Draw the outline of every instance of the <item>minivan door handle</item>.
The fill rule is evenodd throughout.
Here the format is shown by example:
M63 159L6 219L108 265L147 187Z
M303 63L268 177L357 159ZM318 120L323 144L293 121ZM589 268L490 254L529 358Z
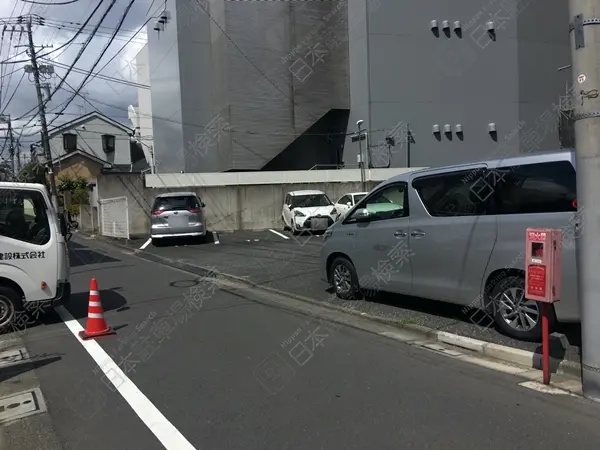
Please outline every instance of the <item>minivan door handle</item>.
M423 237L425 234L426 233L421 230L415 230L411 232L411 236L414 237Z
M406 232L402 230L395 231L393 235L398 238L402 237L406 237L407 235L407 233Z

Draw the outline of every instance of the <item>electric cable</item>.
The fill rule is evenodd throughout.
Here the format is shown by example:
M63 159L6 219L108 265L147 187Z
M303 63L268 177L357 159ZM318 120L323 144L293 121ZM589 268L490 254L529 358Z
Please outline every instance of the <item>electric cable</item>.
M109 41L104 47L100 53L100 54L90 69L90 73L94 71L95 67L97 66L108 49L112 43L116 34L124 22L132 7L136 0L130 0L118 24L114 34ZM100 22L102 22L110 10L115 5L116 0L112 0L110 5ZM77 93L85 86L86 82L89 78L90 74L85 76L83 81L78 89ZM76 96L77 94L73 94L73 95L62 109L61 112L64 112L71 102ZM68 75L68 72L58 85L62 84ZM55 118L47 125L49 126L57 119ZM70 66L73 68L77 60Z
M9 99L4 106L1 112L0 111L0 115L3 115L7 108L10 104L15 95L19 88L25 76L25 71L23 71L22 75L15 89ZM8 85L7 87L7 92L8 90Z
M75 58L71 65L71 69L72 69L81 57L81 56L93 38L95 34L91 34L86 41L83 46L78 53ZM44 106L49 102L55 93L59 91L66 78L70 73L71 70L66 70L68 71L53 91L44 102ZM103 14L96 26L98 28L112 9L117 0L111 0L110 4ZM86 22L89 22L98 9L103 4L102 0L100 1L92 13L91 13ZM18 139L19 140L21 139L23 131L27 126L34 119L32 118L24 125L21 131L21 134ZM36 104L31 110L24 114L25 117L30 114L34 110L40 106ZM39 56L44 58L47 54L43 55ZM61 111L62 113L66 107Z

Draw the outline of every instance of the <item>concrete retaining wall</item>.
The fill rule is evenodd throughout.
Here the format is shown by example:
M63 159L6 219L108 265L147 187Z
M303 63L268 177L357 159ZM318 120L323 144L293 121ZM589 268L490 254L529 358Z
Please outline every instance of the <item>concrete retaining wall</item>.
M271 228L282 229L281 213L284 197L288 191L310 189L322 190L334 201L344 194L363 190L360 182L333 182L221 186L185 187L165 189L145 187L143 178L138 174L104 174L98 177L98 194L100 199L127 196L130 233L133 236L149 234L149 217L154 198L160 193L172 191L195 191L206 204L205 212L208 230L213 231L258 230ZM380 182L370 180L367 184L369 191Z

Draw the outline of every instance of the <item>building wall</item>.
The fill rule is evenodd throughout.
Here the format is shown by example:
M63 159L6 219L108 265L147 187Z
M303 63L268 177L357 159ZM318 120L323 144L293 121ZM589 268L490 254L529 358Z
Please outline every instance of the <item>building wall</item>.
M346 17L345 0L322 2L244 2L228 0L213 0L202 3L210 10L210 19L194 0L177 0L170 5L171 18L164 31L157 34L150 25L148 46L152 105L155 116L153 120L154 143L158 172L213 172L239 169L259 170L332 108L349 109L346 28L343 23L329 26ZM342 44L327 48L335 40ZM161 114L156 113L160 104Z
M361 183L357 181L342 182L299 183L289 184L278 183L259 185L229 186L212 186L185 188L186 191L195 191L206 204L205 209L207 228L210 231L259 230L272 228L277 229L281 228L281 215L284 197L286 193L293 190L312 189L323 190L334 202L343 194L362 190ZM150 231L150 212L155 197L161 193L170 191L168 189L144 187L144 181L138 174L103 174L98 181L100 198L128 197L128 216L131 236L148 236ZM380 182L378 181L369 181L367 187L368 191Z
M73 128L63 131L50 139L50 146L53 159L62 156L66 154L63 144L63 133L73 133L77 135L77 143L78 149L114 164L131 164L130 142L130 138L126 131L102 120L97 118L93 118L85 122L85 131L78 125ZM115 135L115 151L107 154L103 151L102 144L102 134Z
M155 160L157 171L165 173L174 172L179 172L184 169L184 141L182 125L182 100L180 78L180 58L178 50L178 37L177 33L178 17L175 10L169 6L170 19L161 32L153 31L154 22L150 22L147 27L148 43L148 60L151 91L152 127L153 133Z
M101 168L99 164L90 161L82 156L76 155L63 162L56 164L55 170L56 178L59 180L64 177L71 178L82 178L91 181L96 179L100 172Z
M242 2L225 0L225 19L228 32L237 45L227 42L227 62L230 127L235 131L231 133L231 156L228 169L259 170L304 132L332 109L349 109L347 30L345 25L346 1L310 2Z
M150 89L142 88L138 88L138 97L137 114L139 130L140 140L147 161L151 164L151 150L153 146L152 102L152 95ZM150 85L150 72L148 44L145 44L137 55L135 59L137 83L145 85Z
M351 128L361 118L370 131L370 146L375 158L387 159L387 146L381 145L387 133L395 134L396 141L406 141L407 123L415 139L410 148L412 166L438 166L519 153L539 148L547 150L558 148L557 130L542 132L537 126L540 117L564 92L564 83L569 74L557 72L557 68L570 63L567 2L563 0L465 0L451 2L440 0L423 1L415 0L349 0L349 17L357 17L350 25ZM401 167L407 164L407 144L401 142L392 151L392 166ZM451 30L447 35L441 28L443 20L462 22L462 35ZM345 161L356 161L358 145L347 140L345 151ZM485 22L495 16L496 40L492 42L486 33ZM511 14L510 5L527 5L522 12ZM437 20L440 27L438 36L430 28L431 20ZM495 123L497 130L496 136L489 136L488 123ZM436 123L443 132L437 137L431 132ZM447 123L453 132L446 136L443 130ZM457 124L462 125L462 136L454 132ZM536 145L531 145L532 135L536 137Z

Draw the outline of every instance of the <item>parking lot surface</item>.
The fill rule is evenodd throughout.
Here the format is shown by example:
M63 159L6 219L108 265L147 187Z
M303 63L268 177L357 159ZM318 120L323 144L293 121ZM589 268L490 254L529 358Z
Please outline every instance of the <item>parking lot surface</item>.
M35 370L60 446L50 449L158 449L179 450L208 449L366 449L430 448L503 450L506 446L506 429L515 448L531 449L575 447L585 449L596 448L600 435L596 425L600 419L599 406L578 397L549 395L520 386L520 379L383 337L286 309L276 295L241 285L230 287L139 258L133 252L98 241L73 239L71 245L73 297L67 306L68 314L50 315L43 323L26 329L21 335L30 355L59 355ZM85 327L90 277L96 277L108 324L116 329L117 334L83 344L74 334L73 327ZM253 263L238 245L207 244L183 250L211 256L212 248L231 249L233 258L242 257ZM276 253L293 255L289 243L272 243ZM309 258L312 250L307 244L303 250ZM28 442L29 435L20 435L22 442ZM159 251L173 252L168 246Z
M290 232L278 229L259 231L242 231L216 234L204 243L193 241L174 241L164 246L156 247L142 239L128 242L132 248L144 247L143 251L163 257L205 267L211 267L220 272L246 278L254 282L284 291L404 323L414 323L434 329L521 349L541 353L541 344L519 341L499 333L494 327L493 320L481 311L426 299L404 296L382 292L369 301L342 301L332 294L327 283L322 280L319 253L323 241L322 235L293 236ZM556 331L562 335L562 341L568 343L566 349L555 339L551 348L553 357L580 362L580 326L576 324L564 324Z

